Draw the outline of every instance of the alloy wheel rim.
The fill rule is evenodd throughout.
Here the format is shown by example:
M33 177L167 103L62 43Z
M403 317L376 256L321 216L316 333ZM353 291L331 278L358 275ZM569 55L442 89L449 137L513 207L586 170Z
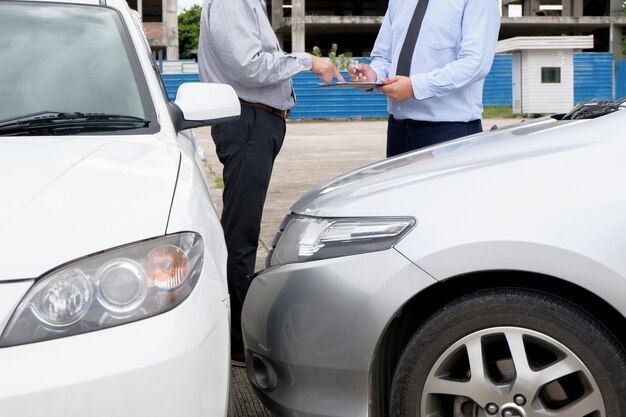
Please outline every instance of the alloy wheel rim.
M530 417L547 415L556 416L606 417L603 398L595 379L582 360L567 347L549 336L533 330L515 327L494 327L467 335L448 348L433 365L425 382L421 397L420 416L457 417Z

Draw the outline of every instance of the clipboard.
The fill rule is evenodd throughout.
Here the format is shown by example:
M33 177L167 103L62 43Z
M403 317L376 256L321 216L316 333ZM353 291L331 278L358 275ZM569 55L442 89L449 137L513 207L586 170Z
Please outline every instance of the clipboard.
M325 83L319 84L315 87L322 88L374 88L378 86L382 86L382 83L370 82L338 82L334 83Z

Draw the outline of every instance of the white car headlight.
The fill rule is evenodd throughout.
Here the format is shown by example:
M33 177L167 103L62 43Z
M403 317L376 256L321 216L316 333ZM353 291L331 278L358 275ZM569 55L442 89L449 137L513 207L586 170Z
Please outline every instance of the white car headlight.
M319 218L292 214L286 217L274 242L274 248L268 257L267 266L271 266L345 256L389 249L399 241L417 222L412 218Z
M170 310L186 299L195 285L202 269L203 255L203 244L201 236L195 233L180 233L129 245L91 256L64 266L38 279L18 306L0 338L0 347L14 346L94 331L150 317Z

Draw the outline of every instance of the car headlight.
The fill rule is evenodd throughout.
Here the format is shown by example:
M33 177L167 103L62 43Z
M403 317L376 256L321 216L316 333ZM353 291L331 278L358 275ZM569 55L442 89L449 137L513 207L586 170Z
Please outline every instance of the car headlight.
M274 247L267 259L267 267L272 266L352 255L389 249L399 241L417 222L412 218L320 218L291 214L286 217L274 241Z
M203 257L203 244L201 236L195 233L181 233L120 247L73 262L55 270L38 279L19 304L0 338L0 348L42 341L99 330L147 318L170 310L186 299L195 285L202 269Z

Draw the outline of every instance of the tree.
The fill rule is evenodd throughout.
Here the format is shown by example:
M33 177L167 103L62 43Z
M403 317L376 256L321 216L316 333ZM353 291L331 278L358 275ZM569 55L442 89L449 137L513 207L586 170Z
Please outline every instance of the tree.
M182 59L187 59L192 57L192 51L197 51L200 27L201 7L200 5L193 5L193 6L179 14L178 19L179 54Z

